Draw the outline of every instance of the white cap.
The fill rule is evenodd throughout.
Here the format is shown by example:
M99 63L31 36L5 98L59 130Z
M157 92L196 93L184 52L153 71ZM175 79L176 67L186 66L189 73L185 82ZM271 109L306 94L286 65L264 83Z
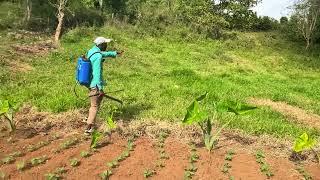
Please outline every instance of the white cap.
M109 43L113 40L112 39L108 39L103 37L97 37L94 41L95 44L98 45L105 43Z

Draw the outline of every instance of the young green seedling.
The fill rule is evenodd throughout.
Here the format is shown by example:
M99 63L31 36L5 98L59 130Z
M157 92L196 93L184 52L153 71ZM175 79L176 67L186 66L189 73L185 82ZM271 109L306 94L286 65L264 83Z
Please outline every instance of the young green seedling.
M108 180L112 174L112 171L111 170L108 170L104 171L104 172L100 174L101 179L104 180Z
M111 168L115 168L119 166L119 165L118 161L114 161L107 163L107 166Z
M55 170L55 174L57 174L61 175L67 172L67 170L63 167L59 167Z
M155 171L151 169L147 169L143 171L145 172L143 174L145 178L147 178L152 177L155 173Z
M75 167L80 165L80 161L76 158L74 158L70 160L70 165L73 167Z
M229 170L232 166L227 162L226 161L222 169L222 172L226 174L229 173Z
M57 180L61 179L61 176L58 175L54 173L47 173L49 174L45 174L45 176L46 180Z
M44 156L40 157L32 158L30 161L32 166L37 166L41 164L43 164L47 161L45 160L48 160L47 156Z
M92 154L88 151L82 151L80 154L81 157L84 158L90 157Z
M32 152L37 150L41 148L50 144L50 142L48 141L42 141L37 144L35 145L29 145L27 149L27 151Z
M225 160L228 161L232 161L233 157L233 155L235 155L234 151L233 150L229 150L231 151L228 151L226 157L225 155Z
M53 150L54 153L59 153L64 150L67 149L68 149L77 144L80 142L78 139L74 138L75 139L71 139L64 141L66 142L61 143L58 149Z

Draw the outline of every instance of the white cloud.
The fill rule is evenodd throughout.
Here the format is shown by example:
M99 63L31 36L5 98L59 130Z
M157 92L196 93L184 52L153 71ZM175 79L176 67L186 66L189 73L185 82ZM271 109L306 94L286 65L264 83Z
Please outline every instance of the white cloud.
M254 7L253 10L255 10L259 16L269 16L279 20L282 16L288 16L290 12L291 11L287 8L293 5L294 0L261 0L263 1L256 6L258 7Z

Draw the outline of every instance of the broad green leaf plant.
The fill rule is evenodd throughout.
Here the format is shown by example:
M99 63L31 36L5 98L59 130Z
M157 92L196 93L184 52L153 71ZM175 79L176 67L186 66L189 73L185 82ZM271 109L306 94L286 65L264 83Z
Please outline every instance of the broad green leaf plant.
M187 108L187 112L184 119L182 123L187 125L196 124L201 128L203 135L203 139L205 146L210 153L218 143L221 132L232 120L232 119L228 122L223 125L214 135L212 132L213 121L209 118L207 111L201 109L200 107L200 103L207 98L208 94L207 91L206 93L195 99L191 105ZM240 103L228 102L227 104L222 106L218 106L217 104L214 104L215 115L212 117L216 117L217 112L231 112L237 115L242 115L247 113L254 109L256 109L256 107L255 107Z
M312 150L315 154L319 164L320 162L320 157L319 153L317 153L315 149L316 143L317 143L315 139L310 136L305 132L303 134L298 137L295 141L294 147L293 148L294 152L299 153L300 153L307 150Z
M10 128L10 132L12 132L16 130L16 125L13 118L14 111L18 108L16 107L12 104L12 103L7 100L3 101L0 101L0 118L3 117L7 120L8 123Z

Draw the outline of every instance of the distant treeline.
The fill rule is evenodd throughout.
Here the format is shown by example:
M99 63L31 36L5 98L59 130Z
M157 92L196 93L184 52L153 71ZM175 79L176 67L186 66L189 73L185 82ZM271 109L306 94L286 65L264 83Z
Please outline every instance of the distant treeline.
M290 39L298 41L306 41L308 46L320 40L319 21L319 9L320 0L299 0L292 8L294 14L290 17L282 17L280 21L274 19L269 17L258 17L256 13L252 9L261 0L0 0L1 6L1 13L0 27L2 29L19 27L37 31L51 31L56 30L59 18L63 12L62 21L64 30L78 26L99 26L109 22L116 21L133 25L143 30L141 32L156 36L163 35L168 27L180 27L187 28L194 32L205 35L211 38L224 38L231 31L262 31L279 30Z

